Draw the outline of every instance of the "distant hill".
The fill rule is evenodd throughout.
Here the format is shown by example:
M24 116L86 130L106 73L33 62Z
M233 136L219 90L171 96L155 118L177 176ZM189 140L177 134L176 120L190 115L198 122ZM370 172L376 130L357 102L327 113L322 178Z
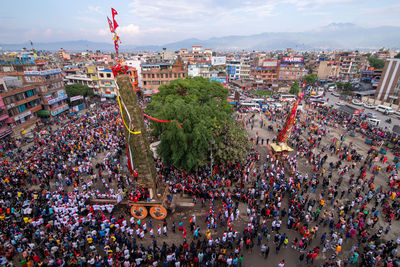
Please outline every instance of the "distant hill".
M135 46L122 44L119 49L122 51L158 51L165 47L170 50L177 50L181 48L191 48L192 45L201 45L205 48L210 48L214 50L276 50L290 48L297 50L301 50L322 49L326 50L333 49L337 50L344 49L358 49L362 50L379 48L383 47L395 49L400 49L400 27L386 26L371 28L365 28L349 23L333 23L312 31L288 33L290 32L264 33L245 36L233 36L215 37L205 40L201 40L193 38L158 46L154 45ZM46 43L34 43L35 49L54 51L63 48L68 51L80 51L91 50L112 51L114 46L110 43L93 42L82 40L72 41ZM23 44L0 44L4 50L19 50L25 47L30 48L30 43Z

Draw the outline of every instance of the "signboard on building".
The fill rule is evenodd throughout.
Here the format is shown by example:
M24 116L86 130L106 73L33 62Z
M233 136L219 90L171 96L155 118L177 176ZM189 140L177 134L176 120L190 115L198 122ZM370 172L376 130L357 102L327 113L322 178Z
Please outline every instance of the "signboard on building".
M282 57L282 58L281 62L286 63L303 63L303 59L304 61L303 57Z
M276 60L264 60L262 66L265 67L277 67L278 65L278 61Z
M225 65L226 63L226 58L225 56L222 56L218 57L212 57L211 62L211 64L215 66L218 65Z
M76 101L84 98L82 97L84 96L79 95L77 96L75 96L70 98L70 102Z
M30 115L31 115L31 111L26 111L28 112L21 113L15 116L14 119L16 121L26 117Z
M65 105L63 105L51 111L51 115L54 116L55 116L69 109L69 107L66 103Z
M49 105L51 105L55 103L59 102L68 98L64 91L65 90L60 90L58 91L57 92L57 97L52 99L49 99L48 96L50 95L46 95L46 99L47 99Z
M54 74L61 73L61 69L57 68L58 69L52 69L41 71L24 71L24 75L41 75L41 76Z

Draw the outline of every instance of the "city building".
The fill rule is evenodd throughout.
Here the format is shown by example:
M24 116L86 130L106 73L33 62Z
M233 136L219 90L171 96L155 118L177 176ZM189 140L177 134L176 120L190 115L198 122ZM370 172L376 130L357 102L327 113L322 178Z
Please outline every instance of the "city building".
M196 62L196 64L192 64L188 65L188 76L194 77L198 77L210 78L211 76L210 70L211 66L211 63L207 61L203 62Z
M336 65L334 61L319 61L319 64L317 72L317 78L322 81L330 79L335 79L340 76L340 67Z
M65 61L67 61L71 59L70 53L69 55L65 50L61 48L62 49L58 50L58 52L59 58Z
M112 98L116 97L117 93L116 85L115 83L114 76L111 69L106 68L108 69L100 68L100 66L97 70L98 78L98 90L94 92L103 98Z
M141 65L141 74L142 78L141 78L143 85L142 89L145 95L150 95L158 92L159 86L165 84L169 84L171 80L173 80L181 78L185 78L187 75L187 70L186 66L179 57L173 64L169 63L146 63Z
M340 72L340 76L343 81L349 81L352 79L357 77L358 73L360 60L360 56L358 53L354 52L345 52L338 54L339 60Z
M4 108L1 109L0 122L0 136L5 136L10 134L10 127L15 132L20 132L36 124L39 120L37 116L37 113L42 110L40 96L38 93L36 85L25 85L21 77L4 76L0 80L0 96L7 112L5 115Z
M240 79L240 72L241 64L240 60L230 60L226 62L226 72L229 79L230 80L236 80Z
M299 80L308 73L303 63L304 59L305 58L297 56L295 57L282 57L279 67L279 79L282 80L290 81Z
M5 87L3 83L0 83L0 139L1 139L11 134L12 133L12 129L9 126L7 122L9 120L9 116L5 105L1 96L2 93L5 92Z
M226 63L226 56L216 56L211 58L211 62L212 66L218 66L225 65Z
M35 71L25 71L22 73L17 73L13 76L21 76L24 84L31 85L35 85L41 98L41 102L43 106L43 110L39 115L56 116L64 112L70 108L67 102L67 96L65 91L64 84L61 72L61 69L47 69L49 70Z
M376 92L375 95L375 99L386 103L398 105L400 104L400 59L396 59L392 58L387 60Z
M250 75L255 82L261 84L267 84L272 85L273 82L279 79L279 61L277 60L264 60L260 66L257 65L251 68L251 75Z

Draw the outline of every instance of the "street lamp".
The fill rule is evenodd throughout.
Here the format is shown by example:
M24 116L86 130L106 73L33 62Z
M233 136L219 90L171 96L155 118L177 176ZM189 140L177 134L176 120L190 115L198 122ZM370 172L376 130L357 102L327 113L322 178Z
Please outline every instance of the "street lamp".
M213 162L214 159L213 158L213 146L215 143L215 141L213 140L211 140L211 149L210 164L210 172L212 176Z

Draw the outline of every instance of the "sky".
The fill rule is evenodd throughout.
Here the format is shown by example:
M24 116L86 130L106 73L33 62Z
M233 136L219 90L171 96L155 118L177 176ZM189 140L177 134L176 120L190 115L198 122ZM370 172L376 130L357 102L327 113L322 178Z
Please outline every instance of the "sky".
M205 39L233 35L248 35L266 32L297 32L317 30L332 23L352 23L364 27L391 26L400 26L400 0L394 0L245 0L123 0L114 1L98 0L69 0L65 1L53 0L15 0L11 1L3 1L0 13L0 42L9 44L26 43L30 40L34 42L55 42L62 41L83 40L112 43L112 36L109 30L106 16L111 17L111 7L117 10L118 14L115 18L119 25L117 31L122 41L121 46L125 44L136 45L160 45L183 40L189 38Z

